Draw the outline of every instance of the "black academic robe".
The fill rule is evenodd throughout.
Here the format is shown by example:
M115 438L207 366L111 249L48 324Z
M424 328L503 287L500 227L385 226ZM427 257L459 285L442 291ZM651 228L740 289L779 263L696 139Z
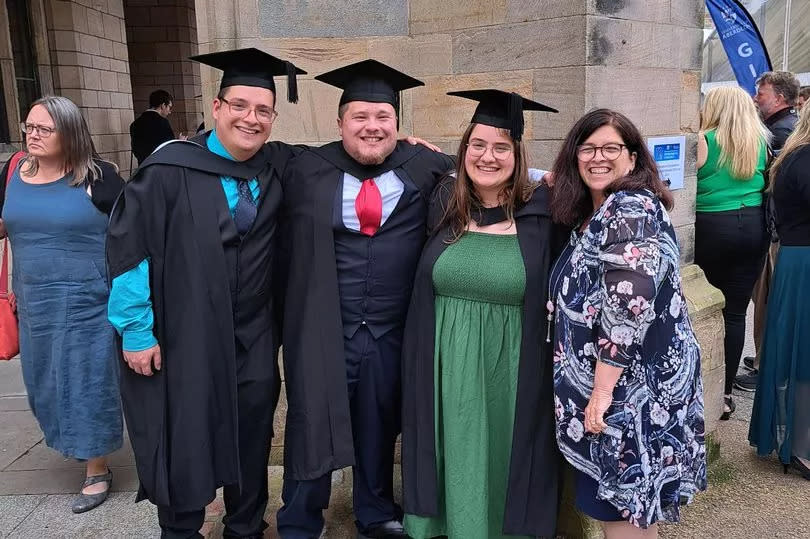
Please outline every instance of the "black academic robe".
M526 281L523 310L522 335L510 470L503 533L553 538L555 534L559 489L560 455L556 445L553 394L553 358L551 346L545 342L547 327L545 315L550 267L557 248L557 230L551 223L548 188L543 185L535 190L531 199L515 213L518 240L525 267ZM437 516L438 500L434 420L434 380L435 312L432 274L435 263L447 246L451 234L448 226L433 229L418 265L403 341L403 413L402 450L403 504L405 512L423 516ZM428 219L430 225L439 225L453 180L443 181L433 194Z
M237 339L246 350L257 337L273 331L271 270L277 211L281 200L280 176L294 149L279 143L269 143L248 161L236 162L215 155L205 147L206 133L189 142L173 142L150 156L127 184L112 213L108 241L108 259L111 278L119 276L149 257L151 296L155 318L154 332L161 347L163 368L151 376L143 376L127 368L121 368L121 389L125 415L135 456L140 485L138 500L147 498L154 503L180 511L198 510L210 502L219 486L239 483L239 452L237 434L237 374L235 364ZM259 180L261 192L254 226L240 242L240 256L249 250L250 256L241 259L240 273L248 270L254 278L247 298L237 304L251 308L247 321L239 322L229 279L234 275L227 263L221 234L229 211L219 176ZM266 352L268 369L275 367L277 343ZM255 327L254 319L266 327Z
M143 163L150 154L161 144L175 138L173 130L169 121L157 112L148 110L143 113L134 121L130 125L130 131L132 151L138 161L139 164Z
M398 143L393 153L380 166L364 167L345 154L341 141L303 152L289 163L283 182L284 200L280 221L282 250L279 260L285 263L286 280L280 279L285 297L282 335L288 410L285 428L285 476L298 480L316 479L333 470L354 465L354 454L344 352L344 340L335 255L333 222L334 206L344 171L358 178L374 177L391 170L409 178L421 193L419 203L426 205L433 188L442 176L454 167L449 156L403 142Z

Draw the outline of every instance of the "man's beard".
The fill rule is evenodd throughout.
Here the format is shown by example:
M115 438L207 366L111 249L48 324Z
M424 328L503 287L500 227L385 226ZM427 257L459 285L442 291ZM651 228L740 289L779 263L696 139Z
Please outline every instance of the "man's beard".
M363 153L357 150L356 155L351 155L352 158L359 163L366 166L382 164L393 151L397 143L395 143L388 147L370 151Z

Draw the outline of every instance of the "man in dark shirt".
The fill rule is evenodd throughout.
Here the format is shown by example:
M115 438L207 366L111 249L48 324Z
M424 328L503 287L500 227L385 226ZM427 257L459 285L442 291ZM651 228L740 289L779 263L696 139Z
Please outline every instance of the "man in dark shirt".
M166 90L156 90L149 95L149 108L136 119L130 126L130 130L132 151L140 165L160 144L175 138L171 125L167 119L172 109L172 96Z
M800 82L792 72L774 71L762 74L757 81L757 92L754 98L764 122L772 134L770 148L774 155L778 155L798 122L798 115L795 108L800 90ZM754 339L757 352L756 357L745 357L743 363L751 372L736 376L733 383L736 388L745 391L756 391L760 356L759 352L765 325L765 316L772 274L779 246L778 241L771 244L765 265L751 297L755 305L754 324Z
M754 98L764 122L772 134L771 149L777 155L784 145L786 139L792 132L798 120L797 114L794 108L799 95L800 83L797 77L792 72L778 71L763 73L757 81L757 92Z

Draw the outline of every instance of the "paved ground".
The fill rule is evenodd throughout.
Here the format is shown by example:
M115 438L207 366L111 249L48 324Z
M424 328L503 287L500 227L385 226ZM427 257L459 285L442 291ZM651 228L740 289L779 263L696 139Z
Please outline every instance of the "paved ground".
M137 484L129 444L113 456L111 462L114 475L113 495L101 507L80 516L70 513L70 503L83 479L83 465L64 459L43 445L40 431L28 408L17 360L0 363L0 538L38 539L57 538L153 538L159 536L154 508L148 503L133 504ZM700 495L694 504L685 510L681 525L662 527L662 538L691 538L810 537L810 483L795 474L784 476L775 458L758 459L747 444L747 430L752 400L750 394L738 394L738 409L732 420L721 424L717 435L721 445L721 458L711 471L709 491ZM329 539L346 539L354 536L350 505L350 472L337 477L327 520L331 525L323 535ZM276 539L274 514L280 504L280 469L272 466L269 470L271 499L267 517L272 526L264 538ZM222 501L217 499L210 507L204 533L209 538L221 538ZM750 342L745 346L748 354L753 347Z

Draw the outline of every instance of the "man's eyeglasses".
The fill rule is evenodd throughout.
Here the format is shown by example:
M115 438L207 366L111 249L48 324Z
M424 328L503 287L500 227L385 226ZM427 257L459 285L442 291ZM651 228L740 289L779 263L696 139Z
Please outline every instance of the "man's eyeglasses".
M268 124L272 124L278 115L277 111L269 107L261 106L251 107L247 102L240 100L232 100L230 101L220 97L220 101L224 102L228 107L231 115L238 118L244 118L249 115L250 111L254 109L257 120L262 123Z
M474 157L481 157L490 147L485 143L475 141L477 142L467 143L468 153ZM513 150L511 146L504 144L496 144L492 146L491 145L493 156L498 159L503 159L508 157Z
M47 126L40 125L34 124L28 124L23 121L20 125L21 131L27 135L31 135L36 131L37 135L42 138L47 138L53 134L57 129Z
M600 151L604 159L611 161L618 159L626 145L622 144L611 143L602 146L584 145L579 146L576 151L578 159L581 161L591 161L596 155L596 150Z

